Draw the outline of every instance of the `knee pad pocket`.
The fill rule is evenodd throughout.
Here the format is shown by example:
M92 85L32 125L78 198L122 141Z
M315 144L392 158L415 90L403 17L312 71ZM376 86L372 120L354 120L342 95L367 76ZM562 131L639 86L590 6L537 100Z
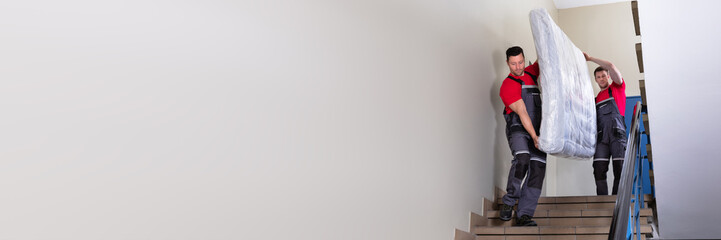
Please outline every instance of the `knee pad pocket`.
M526 153L516 154L516 161L517 159L514 175L515 178L519 179L523 179L525 176L528 169L529 164L530 160L530 154Z
M624 161L622 160L614 160L613 163L614 177L616 178L620 177L622 170Z
M530 165L531 176L529 176L527 183L529 187L538 188L536 189L541 189L543 184L543 181L545 177L546 164L542 162L536 161L531 161L529 165Z
M609 161L594 161L593 163L593 167L594 171L593 172L595 180L606 180L606 175L608 171L608 169Z

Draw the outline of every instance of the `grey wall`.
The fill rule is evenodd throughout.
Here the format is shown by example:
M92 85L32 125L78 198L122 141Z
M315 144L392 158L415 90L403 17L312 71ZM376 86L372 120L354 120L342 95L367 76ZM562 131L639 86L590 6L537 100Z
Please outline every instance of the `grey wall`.
M717 27L721 17L717 11L721 6L721 2L705 1L641 0L638 5L640 18L650 126L659 220L660 236L665 239L688 239L719 238L721 231L716 220L721 212L716 206L721 196L719 188L721 164L718 155L720 126L714 122L721 116L719 93L721 83L716 76L719 68L716 59L721 53L718 47L721 37Z

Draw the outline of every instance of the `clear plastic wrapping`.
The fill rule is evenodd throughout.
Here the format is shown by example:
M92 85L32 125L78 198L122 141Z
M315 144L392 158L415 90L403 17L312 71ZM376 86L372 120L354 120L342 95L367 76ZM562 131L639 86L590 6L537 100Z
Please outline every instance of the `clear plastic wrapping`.
M542 120L539 137L539 149L547 153L558 156L582 159L589 159L594 155L596 140L596 116L594 98L588 68L583 54L570 40L551 18L545 9L535 9L530 12L530 20L539 63L540 71L539 81L542 92Z

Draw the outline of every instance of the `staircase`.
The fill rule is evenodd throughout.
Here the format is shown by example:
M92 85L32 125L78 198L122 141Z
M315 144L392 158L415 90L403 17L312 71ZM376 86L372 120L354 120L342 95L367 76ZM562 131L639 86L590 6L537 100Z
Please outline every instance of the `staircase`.
M541 197L533 219L539 225L535 227L521 227L513 226L516 217L510 221L503 221L499 219L499 208L502 203L500 198L502 192L498 193L495 203L485 199L483 216L471 212L471 232L456 230L455 240L543 240L547 239L566 240L607 240L613 214L616 196L585 196L563 197ZM643 208L640 213L642 223L646 223L653 217L653 210L649 208ZM642 224L640 230L641 240L651 236L652 230L650 224ZM647 195L644 202L650 201L651 197ZM639 229L634 232L639 234Z

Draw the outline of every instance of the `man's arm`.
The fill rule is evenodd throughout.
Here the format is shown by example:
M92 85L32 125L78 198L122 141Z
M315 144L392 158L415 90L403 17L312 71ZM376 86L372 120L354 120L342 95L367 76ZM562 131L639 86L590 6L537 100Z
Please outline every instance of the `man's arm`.
M509 108L519 115L522 124L525 130L529 133L532 138L534 142L535 147L538 148L538 137L532 124L532 122L527 112L524 101L520 99L515 102L509 105Z
M590 56L586 53L584 52L583 54L587 61L591 61L595 63L608 70L612 81L618 85L621 85L623 82L623 80L620 72L613 63L610 62L602 59L595 58Z

